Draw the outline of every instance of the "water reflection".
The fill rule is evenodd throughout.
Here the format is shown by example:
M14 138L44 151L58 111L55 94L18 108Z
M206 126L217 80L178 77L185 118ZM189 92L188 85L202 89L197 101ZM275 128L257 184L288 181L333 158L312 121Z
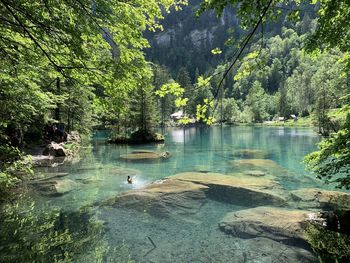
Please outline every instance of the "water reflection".
M215 127L207 128L192 127L183 129L175 128L165 130L165 144L129 145L114 145L104 143L107 133L99 131L95 133L92 142L93 147L82 148L80 163L47 168L39 168L35 171L48 176L58 172L66 176L52 179L64 182L66 187L72 182L74 187L66 188L64 193L58 197L51 197L34 190L30 197L39 209L49 213L53 226L62 221L61 234L72 219L76 224L68 229L74 233L76 231L82 234L82 240L91 234L106 232L106 236L101 237L106 247L116 248L115 253L123 258L119 262L128 262L130 254L140 262L185 262L200 261L204 262L217 261L246 260L246 251L252 251L249 255L258 257L263 253L267 254L265 262L270 262L279 256L270 248L285 249L295 259L302 255L297 251L282 244L264 239L245 240L238 238L229 238L218 230L218 221L229 212L243 209L236 205L207 200L198 212L190 216L165 219L154 218L147 213L106 207L100 204L130 189L138 189L155 181L178 173L195 171L203 173L217 172L229 175L238 170L231 162L246 158L258 159L267 158L276 162L277 167L274 175L281 188L291 190L306 187L325 187L322 183L307 175L301 162L304 155L316 149L315 145L320 139L309 129L258 127ZM130 153L136 150L163 152L167 151L171 153L171 158L149 163L143 162L126 162L120 159L121 155ZM89 249L99 254L101 262L109 262L103 251L100 244L91 243ZM159 248L148 253L153 246L149 242L148 236L153 240ZM96 215L106 223L108 229L100 222L95 220ZM82 207L89 207L89 213L79 212ZM133 184L127 184L127 176L133 177ZM119 259L114 253L109 251L111 259ZM95 262L84 257L85 262ZM42 212L35 212L38 217ZM32 234L24 232L24 236Z

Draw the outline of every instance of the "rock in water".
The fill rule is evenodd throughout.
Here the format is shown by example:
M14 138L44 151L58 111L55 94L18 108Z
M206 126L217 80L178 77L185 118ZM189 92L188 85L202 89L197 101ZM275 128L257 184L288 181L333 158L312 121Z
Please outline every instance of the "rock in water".
M233 156L242 158L257 159L263 159L267 158L269 154L266 152L262 150L254 149L238 149L240 150L236 150L233 152Z
M52 180L48 181L46 180L34 181L30 183L30 184L34 186L36 190L38 190L42 195L47 196L61 196L70 192L75 189L76 189L77 185L77 183L72 180L68 179L63 179L65 180Z
M243 173L246 175L258 177L265 176L266 174L265 172L258 170L248 170Z
M154 216L165 217L190 214L196 213L200 208L205 200L205 192L208 188L202 185L189 182L184 182L176 180L166 179L168 180L159 181L149 185L142 189L134 190L128 192L109 200L104 203L106 205L110 205L117 207L131 208L143 212L147 212Z
M306 243L304 239L304 232L311 220L319 218L319 214L302 210L294 210L272 207L257 207L255 208L247 209L229 213L223 218L219 224L219 229L228 234L243 238L248 238L263 237L278 241L285 241L291 244Z
M296 202L298 207L303 208L321 208L327 210L350 210L350 194L338 191L331 191L315 188L303 188L291 192L292 199Z
M134 151L128 154L121 155L120 158L121 159L125 161L138 162L138 161L145 162L149 162L162 160L167 159L171 157L171 154L168 152L163 152L159 153L150 151Z
M275 162L271 160L267 159L243 159L241 160L237 160L231 161L231 163L235 169L242 171L251 170L260 170L266 172L275 172L279 173L287 170L280 166Z
M265 178L256 178L240 174L237 174L233 176L216 173L208 173L189 172L185 173L181 173L170 177L169 178L178 180L191 182L207 186L208 187L207 196L212 199L238 205L249 206L270 205L274 205L278 206L287 204L286 203L285 195L283 191L275 181Z
M43 153L43 155L50 155L56 157L63 157L67 156L67 154L64 148L64 144L62 143L58 143L52 142L48 145L47 145Z

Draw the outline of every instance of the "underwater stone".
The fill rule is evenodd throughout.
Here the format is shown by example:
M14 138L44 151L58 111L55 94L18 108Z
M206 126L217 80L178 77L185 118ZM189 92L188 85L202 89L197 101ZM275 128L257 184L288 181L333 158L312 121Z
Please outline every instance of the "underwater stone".
M245 176L246 175L258 177L265 176L266 174L265 172L258 170L246 170L248 171L244 171Z
M130 176L134 176L142 174L142 172L140 170L128 168L122 167L114 167L107 170L109 174L110 174L122 177Z
M321 208L327 210L333 210L337 209L342 210L350 210L350 194L338 191L332 191L315 188L304 188L302 189L295 190L291 192L292 201L295 201L300 208Z
M168 152L161 152L161 153L149 151L133 151L132 153L126 154L121 155L120 158L121 160L134 162L141 161L156 161L164 159L167 159L171 157L171 154Z
M154 216L165 217L192 214L198 211L205 201L205 192L208 188L202 185L189 182L184 182L176 180L167 179L165 180L155 182L149 185L144 188L130 191L104 202L104 205L110 205L116 207L131 208L142 212L146 212Z
M209 187L207 194L208 198L228 203L247 206L272 205L280 206L286 204L285 194L276 182L270 179L257 177L253 177L241 174L227 175L216 173L208 173L189 172L185 173L181 173L170 177L169 178L178 180L191 182L203 185Z
M276 179L281 180L289 180L292 176L294 181L295 177L296 176L293 176L291 172L281 166L274 161L269 159L242 159L240 160L234 160L229 163L232 165L233 171L242 173L246 173L253 170L257 170L266 173L267 177Z
M310 222L319 218L319 214L308 211L300 210L291 210L282 208L270 207L257 207L255 208L247 209L229 213L219 222L219 228L224 232L231 235L243 238L250 238L263 237L278 241L286 241L292 245L295 243L307 243L304 239L304 230L306 229Z
M233 152L233 156L244 158L255 159L262 159L267 158L269 154L266 152L262 150L254 149L238 149L240 150L236 150Z
M68 179L63 179L65 180L49 180L51 181L46 180L34 181L29 184L33 185L42 195L49 196L60 196L68 193L77 188L77 183L72 180Z
M246 171L247 170L259 170L267 172L277 172L286 171L286 169L285 169L272 160L266 159L244 159L240 160L235 160L231 161L231 163L234 167L240 170Z

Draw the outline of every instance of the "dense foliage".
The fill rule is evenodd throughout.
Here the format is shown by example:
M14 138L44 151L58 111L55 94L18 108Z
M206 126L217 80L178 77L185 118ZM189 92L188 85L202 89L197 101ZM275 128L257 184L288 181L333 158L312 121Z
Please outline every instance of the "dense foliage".
M85 130L91 123L91 115L95 111L94 107L106 107L110 110L121 110L124 105L123 100L136 86L141 85L151 77L151 71L144 58L142 49L148 46L147 40L143 37L142 32L147 29L154 29L159 27L158 20L162 18L161 6L168 10L171 5L181 3L168 0L160 1L135 1L131 4L123 1L88 1L82 0L58 1L36 1L29 3L25 1L0 1L1 15L0 39L1 65L1 103L0 128L2 133L11 125L24 131L32 130L35 122L38 123L52 119L69 123L72 129Z
M129 96L136 93L138 88L148 87L152 76L151 68L144 58L143 49L149 45L142 32L146 30L154 30L161 27L158 22L163 16L163 11L168 11L171 6L177 8L187 1L157 0L136 0L131 3L127 1L88 0L20 1L0 0L1 15L0 20L0 99L0 126L1 186L9 184L7 169L13 161L20 159L18 153L15 157L8 152L16 152L13 147L22 148L26 143L43 139L45 125L51 122L64 123L67 131L76 130L86 133L98 122L103 121L108 124L114 121L118 115L126 114L129 105L124 103Z

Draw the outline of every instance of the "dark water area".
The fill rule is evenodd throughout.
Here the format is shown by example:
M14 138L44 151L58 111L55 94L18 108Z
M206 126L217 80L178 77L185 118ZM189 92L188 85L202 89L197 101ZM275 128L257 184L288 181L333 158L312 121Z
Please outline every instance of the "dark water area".
M256 206L256 204L247 202L237 204L228 197L222 198L222 192L209 192L206 200L196 211L188 214L176 214L172 216L158 217L146 211L103 205L105 201L133 189L140 189L155 181L184 172L197 172L205 174L218 173L230 176L242 171L235 166L235 161L247 159L269 159L278 165L278 169L265 172L272 175L279 191L289 192L301 188L325 188L332 189L332 186L326 186L307 172L302 162L305 155L317 149L316 144L320 139L311 129L302 128L268 127L227 127L195 128L183 129L176 128L165 131L165 144L125 145L105 144L108 133L104 131L94 132L90 146L82 148L79 160L54 167L37 168L35 172L39 174L60 174L65 176L55 178L68 189L64 194L53 196L41 194L31 188L27 195L34 205L32 216L38 217L40 212L57 211L56 216L49 217L64 239L71 238L72 242L64 245L57 245L60 250L41 255L41 259L58 253L63 261L67 259L62 251L69 251L72 262L295 262L317 262L317 258L306 244L292 245L266 237L246 238L225 233L219 229L219 223L228 213ZM140 151L170 152L171 158L151 162L127 162L119 157ZM27 203L15 208L26 210L31 205ZM127 184L127 176L133 177L133 184ZM68 229L71 237L62 235ZM23 235L34 234L23 231ZM40 220L36 218L35 222L39 224ZM9 262L16 257L9 257ZM9 253L7 249L1 253Z

